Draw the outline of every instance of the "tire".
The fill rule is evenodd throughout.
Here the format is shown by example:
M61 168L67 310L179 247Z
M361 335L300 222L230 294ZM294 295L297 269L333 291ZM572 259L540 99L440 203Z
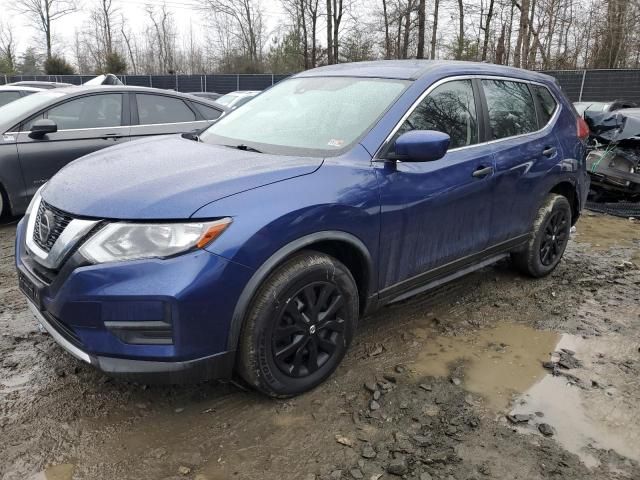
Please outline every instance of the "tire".
M352 340L356 328L359 311L358 291L353 277L348 269L335 258L314 251L304 251L295 255L274 271L257 290L245 319L241 333L236 371L249 385L271 397L285 398L297 395L316 387L333 373L343 358Z
M566 197L556 194L549 194L537 214L533 226L531 236L524 250L511 253L513 264L522 272L533 277L538 278L548 275L557 267L568 244L572 222L572 212L571 207Z

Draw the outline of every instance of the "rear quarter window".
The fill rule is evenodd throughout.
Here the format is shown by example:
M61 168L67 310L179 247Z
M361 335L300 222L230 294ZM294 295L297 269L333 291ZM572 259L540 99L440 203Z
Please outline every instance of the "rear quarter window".
M500 80L481 80L487 103L492 140L506 138L533 132L538 130L538 121L533 98L526 83Z
M216 119L220 117L222 113L222 111L215 108L198 103L192 103L195 107L202 115L206 120L212 120Z
M541 126L545 126L550 120L558 107L557 102L547 88L542 86L536 85L532 85L533 92L537 99L538 103L540 107L540 115L542 123Z

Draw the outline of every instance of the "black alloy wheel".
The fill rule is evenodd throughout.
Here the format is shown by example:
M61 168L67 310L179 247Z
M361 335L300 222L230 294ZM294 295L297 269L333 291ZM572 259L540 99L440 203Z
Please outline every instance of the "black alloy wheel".
M570 222L564 210L554 211L548 219L544 231L544 236L541 242L540 249L540 261L545 266L549 266L555 263L559 256L563 253L570 234Z
M334 372L344 357L353 338L359 315L359 291L353 276L348 268L337 259L327 254L310 250L304 250L295 254L272 272L262 283L256 292L247 311L240 336L236 371L244 381L254 388L272 397L287 398L307 391L319 385Z
M327 282L314 282L299 290L287 303L283 309L276 324L272 338L272 351L276 365L285 374L296 378L305 377L315 372L335 355L340 345L344 343L344 296L335 284Z

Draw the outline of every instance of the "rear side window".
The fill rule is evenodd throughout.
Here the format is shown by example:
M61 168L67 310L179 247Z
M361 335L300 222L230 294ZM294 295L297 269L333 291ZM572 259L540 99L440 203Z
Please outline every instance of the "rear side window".
M553 115L557 107L557 103L547 88L542 86L532 85L533 91L536 97L541 108L541 114L542 126L546 125L549 121Z
M73 129L102 128L114 127L122 125L122 94L102 94L78 98L64 103L50 109L45 116L56 123L59 130Z
M470 80L460 80L445 83L435 88L416 108L402 125L397 136L411 130L434 130L446 133L451 137L450 149L471 145L478 143L478 123L472 84Z
M221 111L209 106L206 106L202 104L196 103L195 105L198 110L203 116L207 120L212 120L216 119L220 117L222 113Z
M140 94L136 94L139 118L140 125L151 124L178 123L196 121L196 114L180 99L167 96L146 94Z
M19 92L13 91L3 91L5 92L0 92L0 107L21 98L21 96Z
M538 130L538 124L534 102L526 83L497 80L481 80L487 103L491 133L491 138L495 140L529 133Z

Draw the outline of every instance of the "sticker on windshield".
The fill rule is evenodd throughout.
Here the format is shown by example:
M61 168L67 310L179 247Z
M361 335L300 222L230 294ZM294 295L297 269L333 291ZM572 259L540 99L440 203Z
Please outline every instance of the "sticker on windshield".
M340 139L332 139L328 142L328 146L333 147L341 148L344 144L344 140Z
M13 135L3 134L3 141L7 142L11 142L15 141L15 137Z

